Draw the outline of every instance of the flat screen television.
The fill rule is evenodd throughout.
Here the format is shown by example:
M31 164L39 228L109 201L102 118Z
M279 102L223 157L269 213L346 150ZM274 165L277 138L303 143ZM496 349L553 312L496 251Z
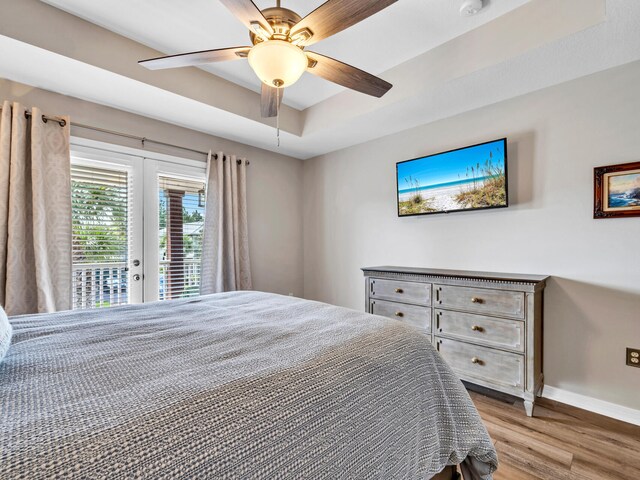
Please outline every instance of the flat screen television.
M397 203L399 217L495 208L503 208L508 206L508 190L506 138L396 163Z

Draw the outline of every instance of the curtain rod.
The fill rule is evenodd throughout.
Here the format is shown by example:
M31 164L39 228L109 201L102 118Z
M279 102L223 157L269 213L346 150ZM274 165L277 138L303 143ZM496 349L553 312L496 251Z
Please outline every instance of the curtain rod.
M174 144L168 143L134 135L96 127L84 124L74 122L70 122L70 126L85 129L96 131L102 133L113 135L140 141L144 149L146 143L150 143L162 146L179 149L202 155L208 156L209 152L202 151ZM50 120L58 123L62 127L66 126L66 120L62 118L42 115L42 120L45 124ZM25 118L32 118L32 113L25 109ZM215 153L211 156L217 160L219 155ZM241 164L242 160L238 159L236 163ZM250 164L249 160L245 161L246 165ZM222 160L225 161L227 157L225 155ZM0 105L0 111L3 109Z

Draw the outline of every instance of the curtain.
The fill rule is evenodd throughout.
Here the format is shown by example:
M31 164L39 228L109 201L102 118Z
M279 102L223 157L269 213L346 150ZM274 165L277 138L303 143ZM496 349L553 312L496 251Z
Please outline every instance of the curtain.
M9 315L33 313L52 312L71 308L71 203L70 184L69 119L64 116L65 126L53 120L45 122L39 109L33 107L31 119L25 118L25 108L16 103L3 102L0 120L0 303Z
M246 161L220 152L212 158L211 151L208 159L207 172L206 204L201 273L201 294L206 294L237 290L247 290L252 288L251 279L248 240L246 193Z

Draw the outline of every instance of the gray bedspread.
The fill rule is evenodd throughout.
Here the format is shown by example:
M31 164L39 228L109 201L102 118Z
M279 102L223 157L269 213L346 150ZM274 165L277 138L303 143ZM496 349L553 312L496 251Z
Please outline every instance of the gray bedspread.
M465 389L424 336L401 322L320 303L260 292L239 292L142 305L11 318L15 337L0 370L0 479L117 479L140 478L167 479L428 479L448 465L465 461L466 479L490 479L497 463L496 452Z

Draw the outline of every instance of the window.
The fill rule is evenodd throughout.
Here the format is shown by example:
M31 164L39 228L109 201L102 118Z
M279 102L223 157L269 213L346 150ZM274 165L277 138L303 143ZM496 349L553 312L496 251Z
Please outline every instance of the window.
M201 261L204 221L204 182L191 179L185 179L160 175L158 179L159 215L159 288L158 295L160 300L188 297L198 295L200 286L200 265Z
M129 178L127 171L110 169L74 164L71 169L72 217L72 250L73 268L72 282L73 308L93 308L120 305L129 303L129 277L128 272L130 235L129 222Z

